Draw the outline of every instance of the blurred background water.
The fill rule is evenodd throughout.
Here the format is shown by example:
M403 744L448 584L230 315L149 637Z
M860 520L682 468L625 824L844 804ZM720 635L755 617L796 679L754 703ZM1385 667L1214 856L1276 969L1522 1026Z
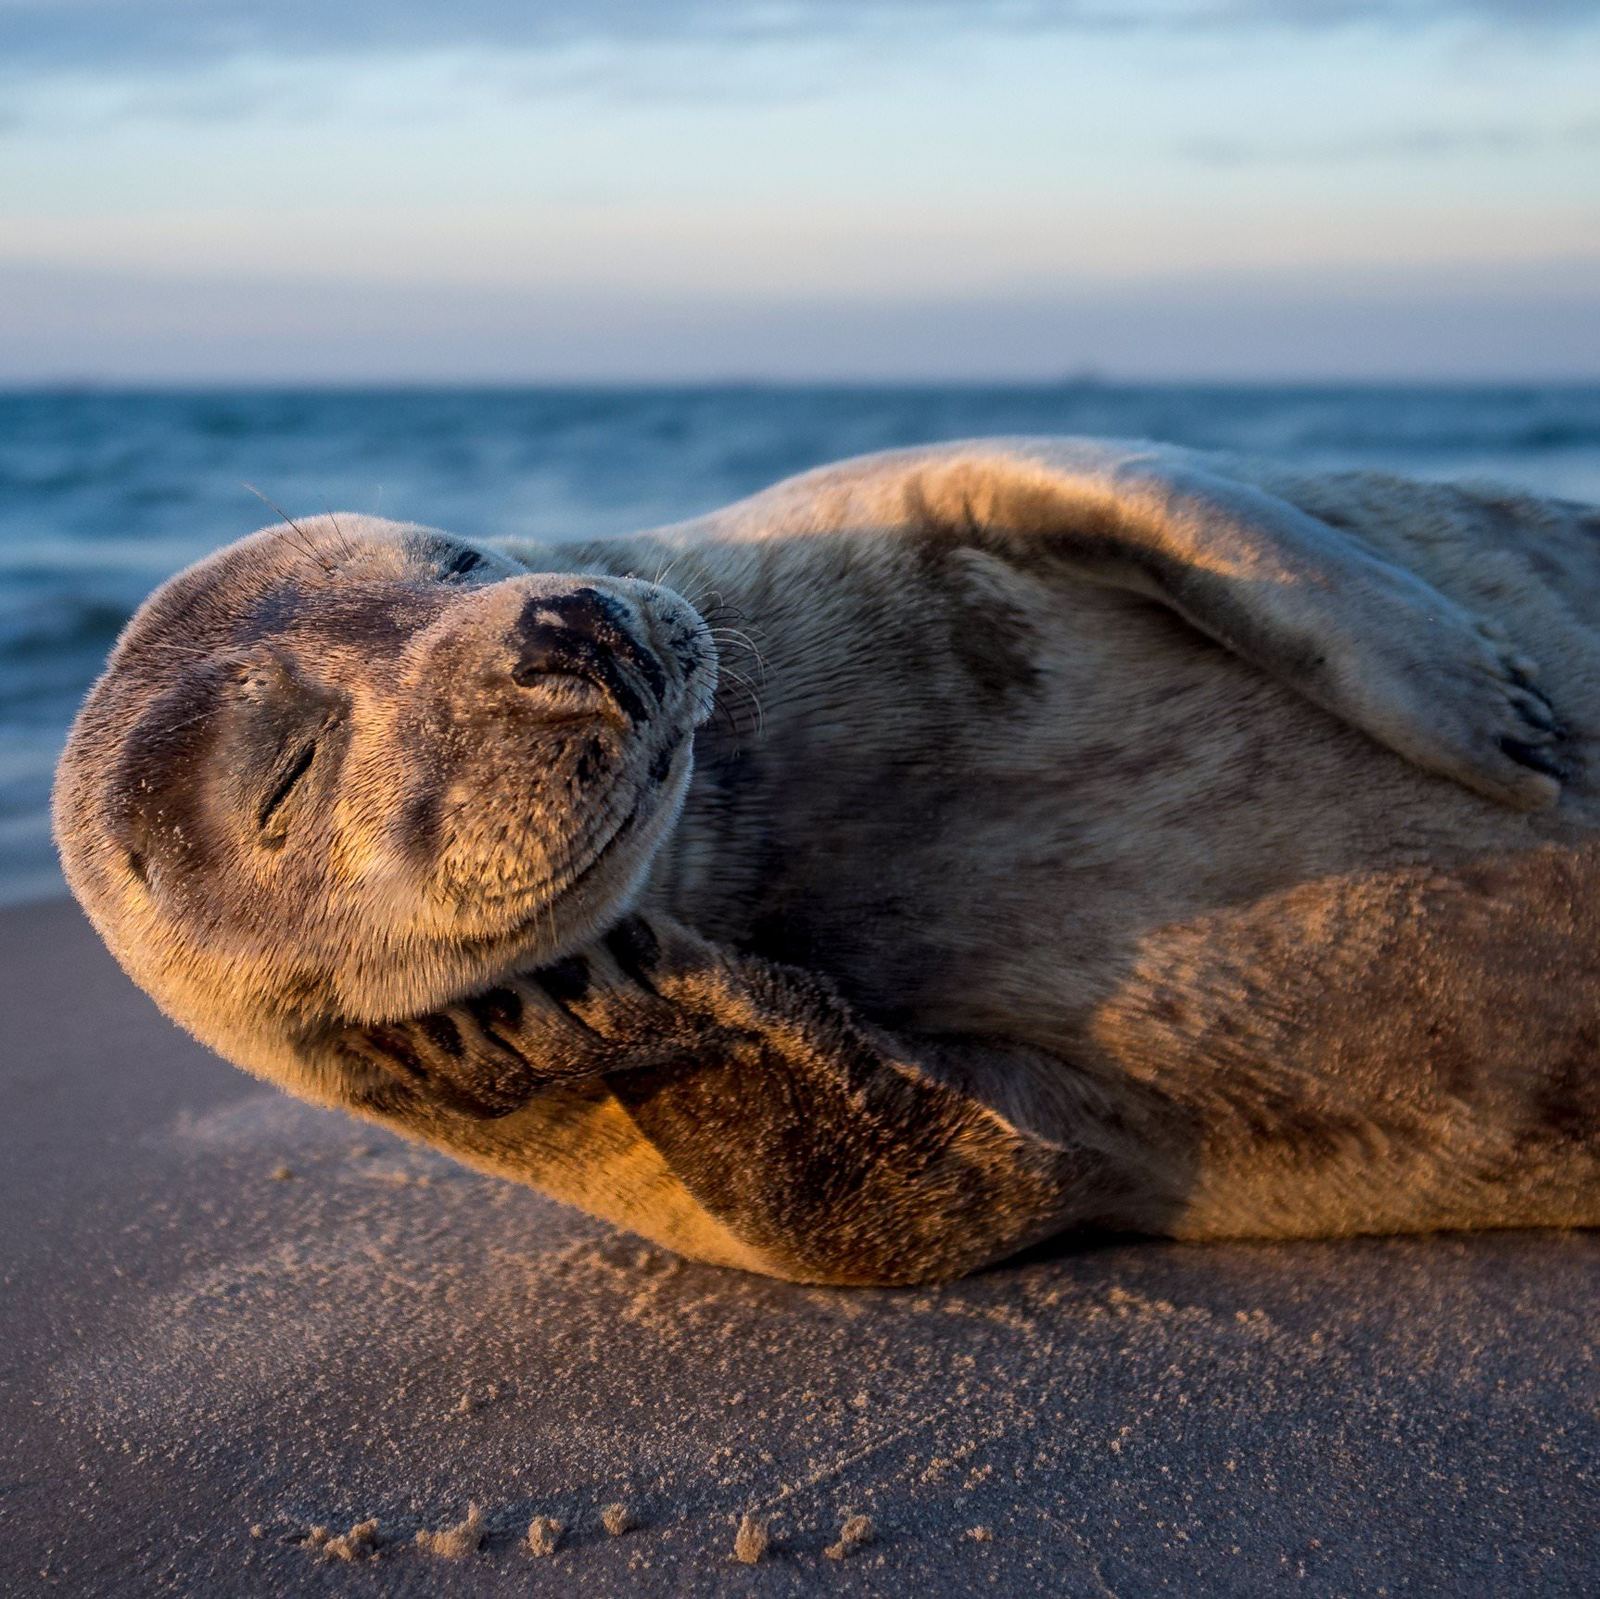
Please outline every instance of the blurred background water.
M180 566L274 518L244 485L250 482L291 514L350 509L433 524L472 536L553 537L627 532L713 508L798 470L865 451L946 439L1009 433L1093 433L1271 454L1314 468L1367 467L1433 478L1485 478L1569 498L1600 502L1600 386L1434 387L1131 386L1087 382L1045 387L735 387L606 389L77 391L0 393L0 902L60 892L46 818L51 771L73 713L123 622L148 591Z

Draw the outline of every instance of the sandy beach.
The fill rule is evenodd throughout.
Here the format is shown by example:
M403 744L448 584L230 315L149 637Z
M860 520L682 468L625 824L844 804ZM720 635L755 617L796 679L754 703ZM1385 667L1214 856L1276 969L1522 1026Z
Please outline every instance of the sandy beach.
M250 1081L179 1034L124 980L72 906L55 902L0 914L4 1107L4 1415L0 1422L0 1590L7 1594L612 1593L1242 1594L1588 1593L1600 1586L1594 1334L1600 1239L1526 1234L1206 1249L1134 1242L1055 1252L936 1291L814 1291L691 1265L549 1202Z

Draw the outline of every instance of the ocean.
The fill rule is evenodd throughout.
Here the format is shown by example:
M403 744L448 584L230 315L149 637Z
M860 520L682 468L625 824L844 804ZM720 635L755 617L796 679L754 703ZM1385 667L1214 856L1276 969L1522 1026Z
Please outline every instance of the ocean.
M948 439L1014 433L1100 434L1268 454L1320 469L1365 467L1431 478L1484 478L1568 498L1600 503L1600 387L1131 386L1085 381L1050 387L757 387L372 390L35 391L0 394L0 903L60 892L46 818L50 775L73 713L125 619L155 584L193 559L277 517L245 485L251 484L292 515L349 509L431 524L474 536L557 537L625 532L709 510L800 469L867 451Z

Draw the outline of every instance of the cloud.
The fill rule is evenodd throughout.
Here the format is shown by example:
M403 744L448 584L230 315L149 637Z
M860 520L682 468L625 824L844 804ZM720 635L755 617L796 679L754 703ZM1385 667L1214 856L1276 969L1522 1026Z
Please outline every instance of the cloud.
M1595 24L1594 0L998 0L976 7L967 0L452 0L276 0L269 6L242 0L0 0L0 70L9 75L81 71L114 73L250 57L296 58L472 49L553 50L576 45L675 42L726 46L869 33L1068 31L1267 29L1315 30L1355 25L1407 30L1465 19L1522 30Z
M1258 142L1214 139L1188 141L1179 153L1199 163L1217 167L1275 164L1340 164L1369 161L1504 157L1548 154L1560 150L1581 150L1600 147L1600 117L1549 127L1501 125L1474 128L1423 126L1311 141L1278 140Z

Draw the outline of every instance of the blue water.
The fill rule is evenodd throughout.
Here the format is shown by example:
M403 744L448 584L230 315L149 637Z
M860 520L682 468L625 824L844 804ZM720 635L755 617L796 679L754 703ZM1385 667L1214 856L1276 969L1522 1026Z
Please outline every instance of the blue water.
M709 509L802 468L869 450L991 433L1080 433L1159 438L1185 444L1272 454L1321 469L1364 466L1428 477L1486 477L1556 495L1600 503L1600 386L1544 388L1193 387L1084 384L1045 388L750 388L555 390L92 392L0 394L0 899L25 899L59 889L45 821L50 774L73 711L125 618L154 584L205 552L275 518L243 485L250 482L293 515L351 508L480 535L565 536L627 531Z

